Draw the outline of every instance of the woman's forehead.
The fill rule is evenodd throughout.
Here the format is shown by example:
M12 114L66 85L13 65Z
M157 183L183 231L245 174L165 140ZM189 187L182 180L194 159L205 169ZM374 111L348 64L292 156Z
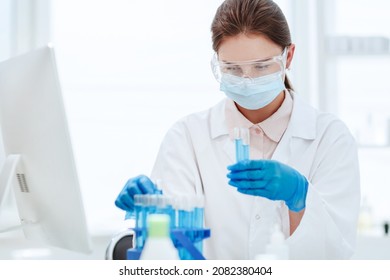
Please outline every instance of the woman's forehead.
M280 54L282 50L282 47L276 44L265 36L258 34L251 34L249 35L241 33L241 34L234 36L224 38L218 50L218 54L219 60L228 61L241 61L260 60L269 58Z

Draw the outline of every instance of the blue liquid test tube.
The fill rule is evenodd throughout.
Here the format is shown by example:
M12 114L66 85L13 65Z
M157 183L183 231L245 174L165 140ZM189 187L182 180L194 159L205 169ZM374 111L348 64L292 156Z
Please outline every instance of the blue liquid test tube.
M196 195L195 198L194 218L194 228L197 229L203 229L204 223L204 196L202 195ZM195 243L194 244L194 245L198 250L201 253L203 253L203 241L199 241Z
M187 230L193 229L194 213L193 205L191 205L191 200L189 196L180 196L179 199L178 223L178 227L184 230L189 229ZM190 253L184 248L179 248L179 253L180 259L184 260L188 260L192 259L192 257Z
M241 137L240 128L236 127L234 129L235 150L236 152L236 160L237 162L242 160L242 141Z
M235 127L234 130L235 147L236 153L236 161L238 162L244 160L249 160L250 158L249 154L250 154L249 150L250 144L249 128L243 128Z
M138 194L137 194L135 195L134 196L134 204L135 222L135 227L137 228L141 228L145 225L142 224L142 212L143 202L142 204L143 199L142 195Z
M170 228L172 229L176 227L177 227L176 220L176 216L175 201L174 197L169 195L165 195L166 203L166 211L167 213L170 217Z
M135 195L134 198L137 199L137 208L136 212L138 213L138 215L136 214L136 228L141 229L145 229L146 227L147 206L147 199L146 195ZM143 230L139 232L139 233L136 237L136 248L140 250L143 248L144 243L146 239L146 236Z
M136 245L137 249L142 249L145 243L147 237L147 233L146 229L147 225L147 218L150 212L151 206L151 201L150 196L152 196L148 194L144 194L143 196L142 194L142 206L143 204L141 211L141 227L142 229L141 234L138 239L138 236L137 239L137 243Z
M149 200L148 205L149 206L148 209L148 215L153 214L155 214L157 211L157 205L158 197L161 195L151 194L149 195L148 196Z
M248 160L250 159L249 152L250 142L250 138L249 129L247 128L241 128L240 131L242 142L242 160Z

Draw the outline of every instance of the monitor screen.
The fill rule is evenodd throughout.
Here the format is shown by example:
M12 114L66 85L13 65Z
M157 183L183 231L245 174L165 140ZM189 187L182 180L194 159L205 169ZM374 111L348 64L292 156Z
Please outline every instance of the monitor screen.
M25 236L30 239L43 241L49 245L74 251L87 253L91 251L91 244L87 226L67 121L66 115L57 73L53 47L48 46L30 52L0 63L0 122L6 159L0 177L0 201L7 188L12 188L15 195L18 212Z

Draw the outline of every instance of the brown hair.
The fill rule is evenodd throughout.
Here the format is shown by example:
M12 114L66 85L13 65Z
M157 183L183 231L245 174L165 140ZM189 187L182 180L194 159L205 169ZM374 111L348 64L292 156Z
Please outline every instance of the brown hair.
M273 0L226 0L221 4L216 13L211 26L213 49L217 52L224 38L227 37L235 36L242 33L247 34L260 34L266 36L275 43L283 48L291 45L291 37L289 27L285 17L278 5ZM291 83L286 75L285 82L286 89L292 89Z

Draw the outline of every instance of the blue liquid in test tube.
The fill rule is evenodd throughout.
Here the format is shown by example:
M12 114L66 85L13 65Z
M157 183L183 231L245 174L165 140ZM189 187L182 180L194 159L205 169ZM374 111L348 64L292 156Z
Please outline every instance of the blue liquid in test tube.
M240 128L236 127L235 126L234 131L235 146L236 156L236 160L237 162L242 160L242 140L240 134Z
M140 236L137 237L136 242L136 248L138 249L142 249L145 243L147 237L147 233L146 229L147 225L147 218L150 212L151 204L151 195L145 194L141 195L142 199L142 206L140 216L140 224L139 222L140 228L142 228L143 229L140 235Z
M177 227L176 220L176 213L174 197L173 196L165 195L167 204L166 210L168 215L170 216L170 228L172 229L176 227Z
M242 147L242 160L249 160L249 152L250 138L249 129L247 128L241 128L240 133L241 131Z
M137 194L135 195L134 196L134 204L135 222L135 227L137 228L141 228L145 225L142 224L142 213L143 203L143 199L142 195Z
M204 196L202 195L196 195L195 199L194 218L194 228L197 229L203 229L204 219ZM202 240L195 243L194 244L194 245L198 250L201 253L203 253L203 242Z
M194 210L189 197L187 196L181 196L179 199L178 223L178 227L184 230L188 229L193 229L194 214ZM184 260L188 260L192 259L192 257L188 251L184 248L179 248L179 253L180 259Z
M243 128L235 127L234 130L235 147L236 153L236 161L238 162L244 160L249 160L249 137L249 129L247 128Z

